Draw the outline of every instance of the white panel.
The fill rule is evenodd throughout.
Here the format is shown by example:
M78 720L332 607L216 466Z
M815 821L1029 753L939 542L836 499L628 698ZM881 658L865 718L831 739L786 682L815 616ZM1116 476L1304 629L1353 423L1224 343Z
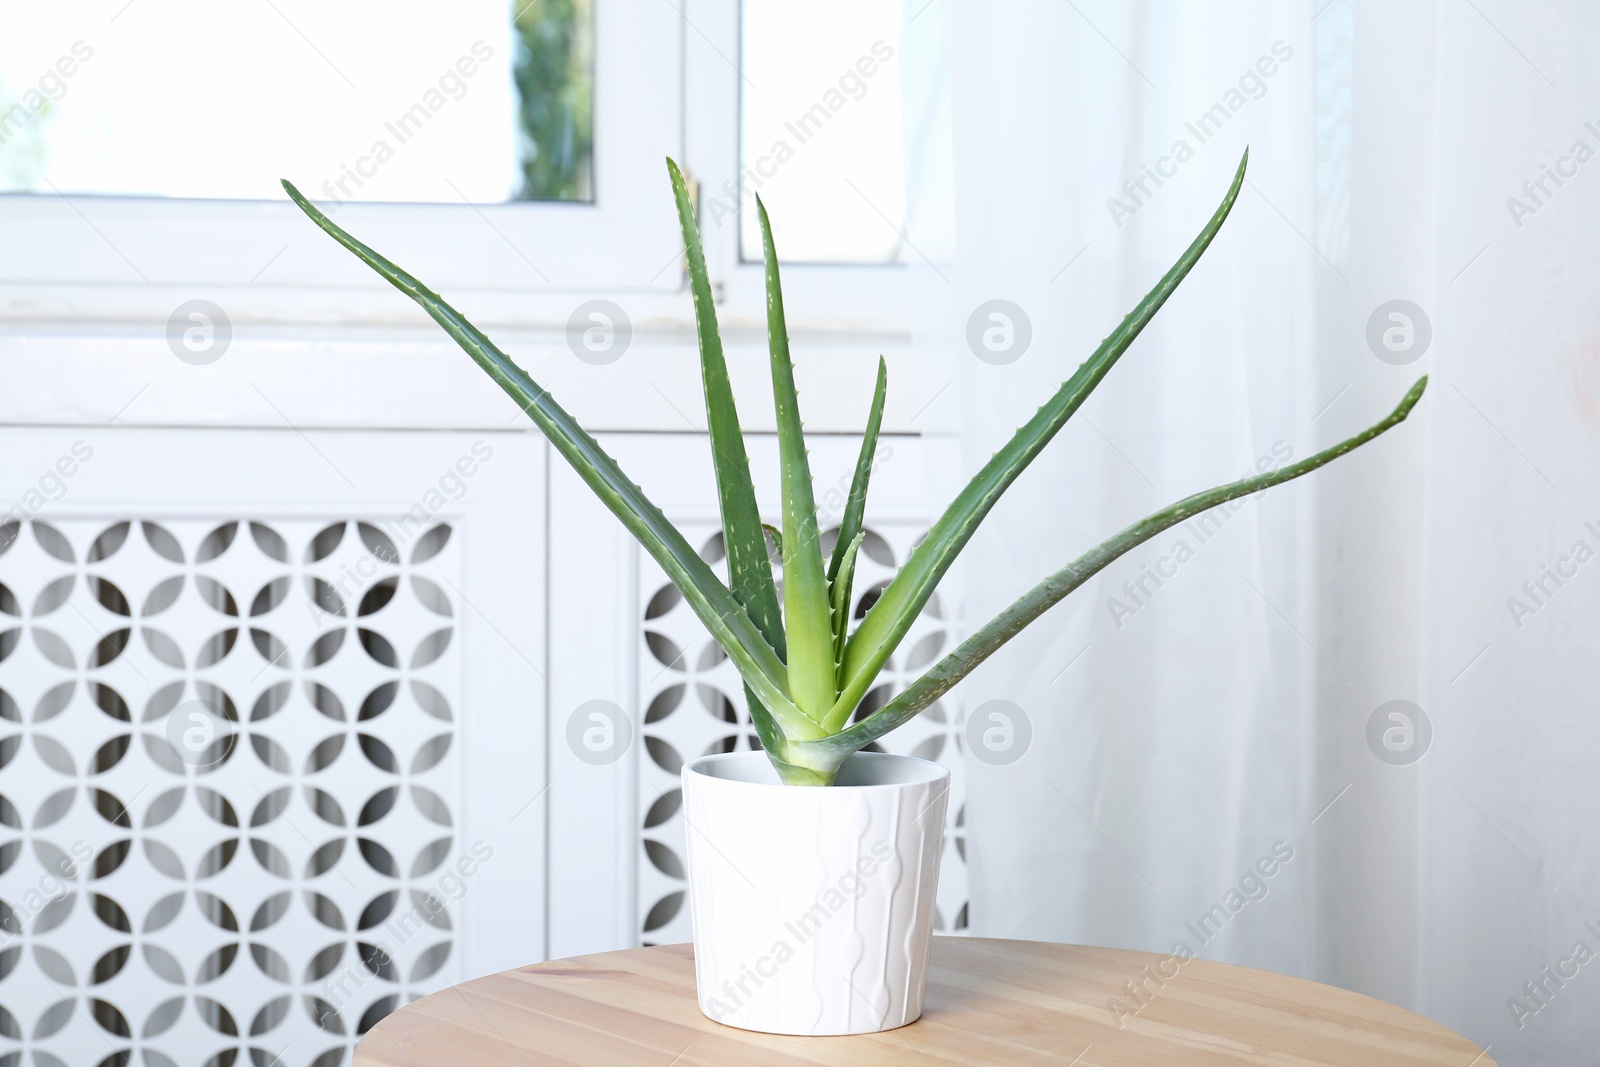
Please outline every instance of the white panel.
M83 430L73 434L5 433L0 498L16 501L0 526L0 1050L28 1050L34 1063L231 1063L338 1064L363 1030L403 1002L469 976L542 956L542 518L543 446L527 435L423 435Z
M630 743L638 734L620 740L613 751L581 757L566 738L570 722L582 707L594 701L610 702L625 722L631 724L636 660L634 652L637 552L632 538L560 458L552 455L550 477L550 784L550 956L557 958L632 946L633 910L622 902L633 886L637 841L631 831L635 775ZM618 438L605 438L601 443L632 472L638 457L617 450Z
M385 429L521 429L529 425L526 415L431 322L417 331L382 336L284 330L236 321L231 345L216 363L194 367L175 358L161 329L147 328L136 336L44 330L0 336L0 423L139 426L322 427ZM563 333L532 333L479 324L590 430L684 432L701 416L700 378L687 294L651 308L627 297L620 304L637 326L630 345L616 362L600 367L577 358ZM793 324L790 331L807 355L796 371L798 387L808 399L807 430L856 433L865 423L880 353L887 357L892 388L886 403L884 432L915 432L919 410L909 346L905 337L804 337ZM773 427L765 334L725 329L725 345L734 386L740 396L751 397L747 427L760 430ZM574 299L559 308L563 322L578 304ZM686 321L656 326L681 312ZM389 294L396 306L410 304L398 293ZM664 317L644 326L647 314Z

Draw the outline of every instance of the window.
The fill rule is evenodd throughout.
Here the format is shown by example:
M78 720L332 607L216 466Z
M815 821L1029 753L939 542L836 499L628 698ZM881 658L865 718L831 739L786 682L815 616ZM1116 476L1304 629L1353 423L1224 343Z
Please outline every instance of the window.
M0 284L9 292L0 315L12 321L164 322L183 300L206 298L239 319L355 326L418 321L384 283L307 223L275 183L286 176L362 239L418 273L485 324L565 324L577 293L678 293L681 245L663 188L663 156L683 153L683 20L671 5L563 0L462 0L456 3L284 0L221 5L192 0L101 0L95 3L14 7L0 36L0 90L21 109L0 109L0 188L30 191L0 196Z
M742 0L459 0L455 3L283 0L221 5L200 0L90 0L84 4L14 6L0 42L0 246L0 322L104 322L145 334L190 299L209 299L238 321L308 324L312 334L420 320L382 281L309 225L276 185L285 176L366 242L408 267L486 327L563 328L577 303L603 295L623 302L634 321L676 326L687 319L679 238L662 159L679 159L697 190L708 259L728 323L759 322L763 305L753 193L769 203L786 263L796 325L899 330L904 281L893 267L906 259L899 118L899 0L819 0L802 14Z
M745 0L742 25L741 194L751 207L758 191L772 216L775 242L784 261L803 263L885 264L905 261L905 209L899 57L901 0L817 0L800 6ZM748 261L761 261L761 240L756 211L741 212L741 256Z
M444 5L418 3L311 5L290 3L217 4L198 0L165 0L161 3L130 3L103 22L85 19L78 5L17 5L7 15L7 32L0 40L0 191L118 196L278 200L283 175L323 200L460 203L592 199L593 24L590 0L537 0L508 18L502 0Z

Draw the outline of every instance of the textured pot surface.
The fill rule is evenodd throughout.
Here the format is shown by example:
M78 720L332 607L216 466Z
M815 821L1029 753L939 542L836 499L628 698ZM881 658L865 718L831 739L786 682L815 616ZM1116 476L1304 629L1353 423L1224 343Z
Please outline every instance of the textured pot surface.
M686 764L682 774L690 898L699 1002L706 1016L731 1026L771 1033L820 1036L876 1032L906 1025L920 1016L943 839L949 772L937 764L910 757L861 752L849 758L832 787L783 787L762 752L709 755Z

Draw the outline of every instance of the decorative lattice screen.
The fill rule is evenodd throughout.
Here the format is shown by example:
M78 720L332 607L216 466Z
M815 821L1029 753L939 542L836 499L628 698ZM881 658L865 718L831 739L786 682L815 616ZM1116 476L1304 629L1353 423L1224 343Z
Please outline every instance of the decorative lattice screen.
M329 1066L346 1061L357 1036L401 1003L443 986L456 967L453 907L471 851L457 841L458 543L449 524L366 523L347 518L256 521L221 515L205 520L130 516L0 524L0 1066L268 1064Z

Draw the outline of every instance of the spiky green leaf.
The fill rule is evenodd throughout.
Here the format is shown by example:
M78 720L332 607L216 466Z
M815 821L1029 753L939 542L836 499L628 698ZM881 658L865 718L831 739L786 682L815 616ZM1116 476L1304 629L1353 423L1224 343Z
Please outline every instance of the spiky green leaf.
M837 674L827 583L818 533L811 472L799 412L782 295L779 265L767 212L758 195L757 206L764 251L770 362L780 458L783 535L782 540L784 621L791 697L803 712L819 722L834 705Z
M321 228L426 311L479 366L516 401L578 475L660 565L760 699L760 714L773 714L789 737L817 736L815 725L800 712L787 695L786 667L740 603L680 533L618 465L555 399L459 312L409 274L337 226L286 180L283 185L294 202Z
M830 581L829 589L834 637L834 652L836 663L836 684L842 685L843 675L843 656L850 615L854 572L859 550L864 538L864 532L857 532L844 552L837 573Z
M841 759L908 721L939 698L1020 631L1118 557L1165 530L1211 508L1300 477L1369 442L1405 420L1424 393L1428 379L1426 375L1415 383L1392 413L1378 423L1336 445L1281 468L1192 495L1138 521L1049 576L998 615L876 712L840 733L823 739L793 743L791 758L822 766L835 757Z
M781 560L782 555L783 545L782 532L771 524L763 523L762 528L765 533L772 541L772 545L776 550Z
M762 529L741 427L724 356L709 279L694 210L683 174L669 157L667 165L684 242L696 324L709 437L721 511L730 588L780 658L786 658L785 633Z
M847 500L827 572L829 581L833 582L839 573L847 547L863 527L866 496L876 454L877 443L883 415L886 393L886 362L880 354L873 398Z
M824 723L832 731L844 725L957 556L998 499L1078 409L1200 258L1226 219L1242 187L1249 153L1245 153L1225 197L1207 224L1171 268L1049 401L1003 446L957 496L892 581L846 645L846 683Z

